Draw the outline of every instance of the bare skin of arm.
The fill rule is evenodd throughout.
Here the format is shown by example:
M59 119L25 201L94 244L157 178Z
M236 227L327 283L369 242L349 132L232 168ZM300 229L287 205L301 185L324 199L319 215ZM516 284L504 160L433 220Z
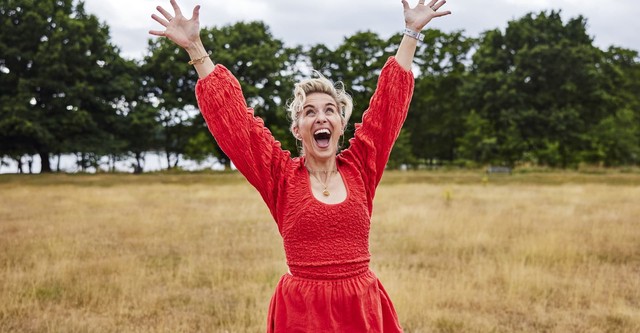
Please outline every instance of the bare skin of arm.
M444 0L439 1L435 0L431 0L428 4L425 4L425 0L419 0L418 5L412 9L406 0L401 1L404 9L405 27L417 32L422 31L425 26L434 18L448 15L452 13L448 11L439 12L438 10L447 2ZM410 70L417 46L417 40L407 35L403 35L403 38L395 56L397 62L406 70Z

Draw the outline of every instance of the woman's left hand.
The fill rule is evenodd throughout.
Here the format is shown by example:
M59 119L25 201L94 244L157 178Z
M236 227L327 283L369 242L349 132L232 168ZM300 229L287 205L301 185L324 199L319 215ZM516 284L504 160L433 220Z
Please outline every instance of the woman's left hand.
M425 4L425 0L419 0L417 6L413 8L411 8L406 0L402 0L404 11L405 24L407 28L419 32L434 18L451 14L451 11L437 11L447 2L444 0L432 0Z

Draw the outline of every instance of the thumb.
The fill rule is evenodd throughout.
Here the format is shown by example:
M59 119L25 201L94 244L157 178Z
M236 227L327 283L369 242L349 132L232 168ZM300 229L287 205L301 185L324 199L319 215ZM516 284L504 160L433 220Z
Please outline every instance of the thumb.
M197 20L195 21L199 20L199 15L200 5L196 5L198 6L195 6L193 12L191 20Z

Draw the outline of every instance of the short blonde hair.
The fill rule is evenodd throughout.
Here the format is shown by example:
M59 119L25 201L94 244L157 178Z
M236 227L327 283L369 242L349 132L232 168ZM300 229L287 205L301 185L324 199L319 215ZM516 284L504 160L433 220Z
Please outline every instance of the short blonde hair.
M353 102L351 96L345 91L343 82L338 81L335 84L317 71L313 71L317 78L311 78L303 80L295 85L293 99L287 105L287 110L291 121L290 130L293 134L293 129L297 126L300 115L306 100L306 96L313 93L324 93L329 95L335 100L340 111L339 113L343 123L343 131L346 126L353 110Z

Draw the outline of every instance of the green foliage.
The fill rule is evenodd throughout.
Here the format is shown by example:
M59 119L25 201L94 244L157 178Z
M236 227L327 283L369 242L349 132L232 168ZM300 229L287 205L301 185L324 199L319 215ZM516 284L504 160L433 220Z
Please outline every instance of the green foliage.
M475 111L471 111L467 116L464 123L465 131L464 135L458 139L459 158L464 160L473 161L481 163L490 163L497 158L497 141L492 132L492 128L489 121L479 116Z
M391 152L387 166L387 167L392 169L396 169L402 166L411 166L416 164L417 160L412 152L410 141L410 134L407 130L402 130Z
M464 104L462 87L467 79L467 65L469 61L469 53L477 41L466 37L460 32L455 32L448 34L438 30L432 29L426 32L425 41L416 52L415 63L419 73L416 78L415 89L410 112L407 119L406 127L411 133L411 141L413 153L419 158L428 160L435 164L439 161L452 161L458 157L458 140L465 132L463 120L468 112ZM400 34L394 38L400 39Z
M256 116L262 117L268 127L275 129L288 127L284 104L293 87L292 79L283 74L291 71L296 62L294 49L285 48L283 42L274 38L265 24L260 22L239 23L219 28L205 28L200 32L206 49L212 50L211 58L216 62L224 65L237 77L242 87L248 106L254 108ZM212 154L229 165L230 161L218 147L210 136L207 140L201 133L207 129L203 119L196 109L197 105L194 92L197 76L193 68L188 63L188 55L177 46L166 39L157 39L149 41L149 54L145 59L142 68L146 90L146 100L157 108L157 118L162 126L163 132L164 149L168 156L183 154L201 161ZM294 147L295 142L284 137L283 145L286 149Z
M593 147L591 160L595 162L602 162L607 166L632 165L640 163L640 140L638 139L639 127L639 122L632 110L626 109L622 109L615 114L605 118L595 127L591 136Z
M108 28L99 22L96 16L85 14L83 3L73 4L72 0L47 0L43 1L11 0L3 3L0 13L2 24L0 35L0 63L4 68L0 77L1 119L10 119L0 125L0 136L3 150L20 154L35 152L41 156L43 173L50 171L49 153L82 152L93 152L118 146L112 128L117 116L115 107L127 88L126 80L119 79L124 63L115 47L110 44Z
M470 80L466 88L470 107L477 110L480 116L491 123L499 149L499 156L503 163L513 164L523 160L528 155L541 164L564 167L577 166L590 148L590 134L611 111L609 102L612 92L603 86L603 74L599 69L602 52L592 45L592 41L586 30L586 19L579 17L563 22L559 12L543 12L537 15L530 14L518 20L510 22L505 32L496 30L485 33L473 60Z
M190 137L185 148L185 157L189 159L193 160L197 162L202 162L211 155L211 153L214 149L214 145L212 141L211 135L205 131L198 131L195 135Z

